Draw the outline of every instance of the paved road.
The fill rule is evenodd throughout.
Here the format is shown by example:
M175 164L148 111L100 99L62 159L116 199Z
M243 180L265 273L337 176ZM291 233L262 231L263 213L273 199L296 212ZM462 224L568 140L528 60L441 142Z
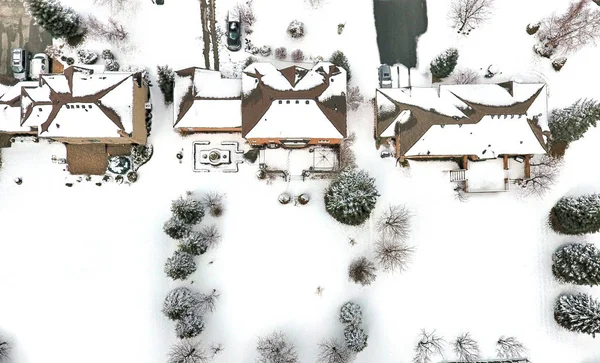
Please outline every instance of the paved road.
M377 34L377 40L380 53L380 63L389 65L400 63L408 67L415 67L417 60L416 50L417 42L417 38L427 30L428 22L426 0L374 0L374 11Z
M13 48L22 47L33 53L44 52L46 46L52 44L52 39L49 34L36 25L27 13L23 4L23 0L0 0L0 75L5 75L12 76L10 64L11 51Z

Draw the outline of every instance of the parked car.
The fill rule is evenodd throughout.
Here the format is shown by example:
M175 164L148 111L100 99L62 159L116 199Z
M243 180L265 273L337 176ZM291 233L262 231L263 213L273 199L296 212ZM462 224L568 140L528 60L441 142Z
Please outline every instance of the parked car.
M164 5L164 0L155 0L155 3L158 5Z
M27 50L20 48L15 48L12 52L12 69L14 77L19 80L25 80L28 78L30 70L30 64L31 54Z
M49 73L50 68L49 59L47 55L43 53L36 53L31 61L31 79L35 80L39 79L41 75Z
M382 151L380 155L382 157L380 158L385 158L393 156L391 155L393 154L389 151Z
M384 64L379 67L379 78L380 88L391 88L392 86L391 71L391 67L388 65Z
M241 23L239 19L239 15L235 12L230 12L228 15L227 40L227 46L230 51L239 51L242 45L241 42Z

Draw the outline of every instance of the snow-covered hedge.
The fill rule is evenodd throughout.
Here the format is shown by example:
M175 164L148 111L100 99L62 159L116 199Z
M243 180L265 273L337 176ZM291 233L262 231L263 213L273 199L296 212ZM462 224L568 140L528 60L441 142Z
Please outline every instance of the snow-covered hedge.
M577 197L562 197L553 208L550 215L550 222L553 229L558 233L572 235L580 235L590 233L595 233L600 231L600 194L587 194Z
M582 293L575 295L568 294L559 296L556 302L554 310L554 316L557 323L566 329L576 332L588 334L595 338L595 334L600 333L600 301L596 300L590 295Z
M325 203L326 209L331 216L342 223L350 225L359 225L365 222L369 217L376 204L379 195L375 185L375 179L369 176L366 171L346 170L341 173L336 180L333 181L326 191L325 198Z
M304 23L297 20L293 20L289 25L287 29L287 33L293 38L297 39L298 38L302 38L305 34L305 28Z
M552 271L557 280L564 283L571 283L581 285L587 285L591 286L600 284L600 251L596 248L594 244L588 243L575 243L561 247L554 253L553 258Z

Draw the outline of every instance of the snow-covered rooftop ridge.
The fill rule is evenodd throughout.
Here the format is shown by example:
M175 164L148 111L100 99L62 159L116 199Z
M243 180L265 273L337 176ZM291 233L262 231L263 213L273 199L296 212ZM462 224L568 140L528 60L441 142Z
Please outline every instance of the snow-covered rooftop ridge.
M196 68L193 80L195 91L195 97L204 98L239 98L241 94L241 80L237 79L229 79L223 78L220 72L218 71Z
M445 93L449 92L463 100L479 104L493 107L508 106L527 101L531 97L545 85L543 84L521 84L514 82L509 82L498 84L477 84L455 85L440 85L440 97L443 98Z
M322 85L336 86L329 92L336 94L340 94L346 90L346 71L342 68L335 65L329 62L319 62L309 69L293 65L289 67L278 69L270 63L261 62L257 62L250 65L244 69L242 78L244 94L255 88L257 77L265 85L279 91L300 91L309 90ZM333 83L330 79L336 76ZM337 79L337 84L334 83ZM250 77L246 76L253 75Z

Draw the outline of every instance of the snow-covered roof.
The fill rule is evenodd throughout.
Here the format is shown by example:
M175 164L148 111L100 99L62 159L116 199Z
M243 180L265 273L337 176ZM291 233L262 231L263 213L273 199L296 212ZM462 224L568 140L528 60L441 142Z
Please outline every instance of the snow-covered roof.
M176 72L174 92L174 127L219 129L224 128L241 128L241 81L237 79L225 79L221 77L221 72L192 67Z
M400 154L406 156L429 155L443 156L448 155L475 155L481 158L491 158L503 154L544 154L546 141L543 131L547 131L547 90L545 84L521 84L513 82L498 84L472 85L442 85L439 89L427 88L378 89L376 99L378 110L377 137L394 137L395 125L399 123ZM411 117L402 119L401 114L406 111L411 111Z
M545 150L533 132L525 116L519 115L506 116L486 116L476 124L458 124L432 125L427 132L404 154L408 156L429 155L475 155L482 159L495 158L503 154L523 155L532 154L545 154Z
M300 99L298 100L274 100L271 106L258 123L246 136L246 138L342 138L344 137L333 125L320 109L314 100Z
M241 114L241 99L217 100L202 99L195 100L193 104L182 119L177 123L176 127L189 128L204 128L208 129L229 128L241 128L242 121Z
M41 77L39 86L23 88L23 95L21 105L21 126L39 126L38 132L39 136L46 137L116 138L123 137L123 133L133 134L133 118L134 88L138 86L133 73L121 72L100 73L88 74L80 72L75 72L73 68L68 68L62 75L45 75Z
M381 137L392 137L396 136L396 131L395 131L397 122L398 124L403 124L409 121L411 116L411 111L407 110L403 110L390 125L381 135Z
M346 134L346 99L347 83L345 70L328 62L319 62L310 69L294 66L278 69L268 63L253 63L244 70L242 78L242 135L247 138L343 138ZM250 94L256 93L262 100L254 99ZM285 132L284 127L289 128L289 132Z
M0 91L0 132L27 132L31 131L31 127L21 126L21 89L24 87L35 87L39 82L29 81L24 81L12 86L7 86Z

